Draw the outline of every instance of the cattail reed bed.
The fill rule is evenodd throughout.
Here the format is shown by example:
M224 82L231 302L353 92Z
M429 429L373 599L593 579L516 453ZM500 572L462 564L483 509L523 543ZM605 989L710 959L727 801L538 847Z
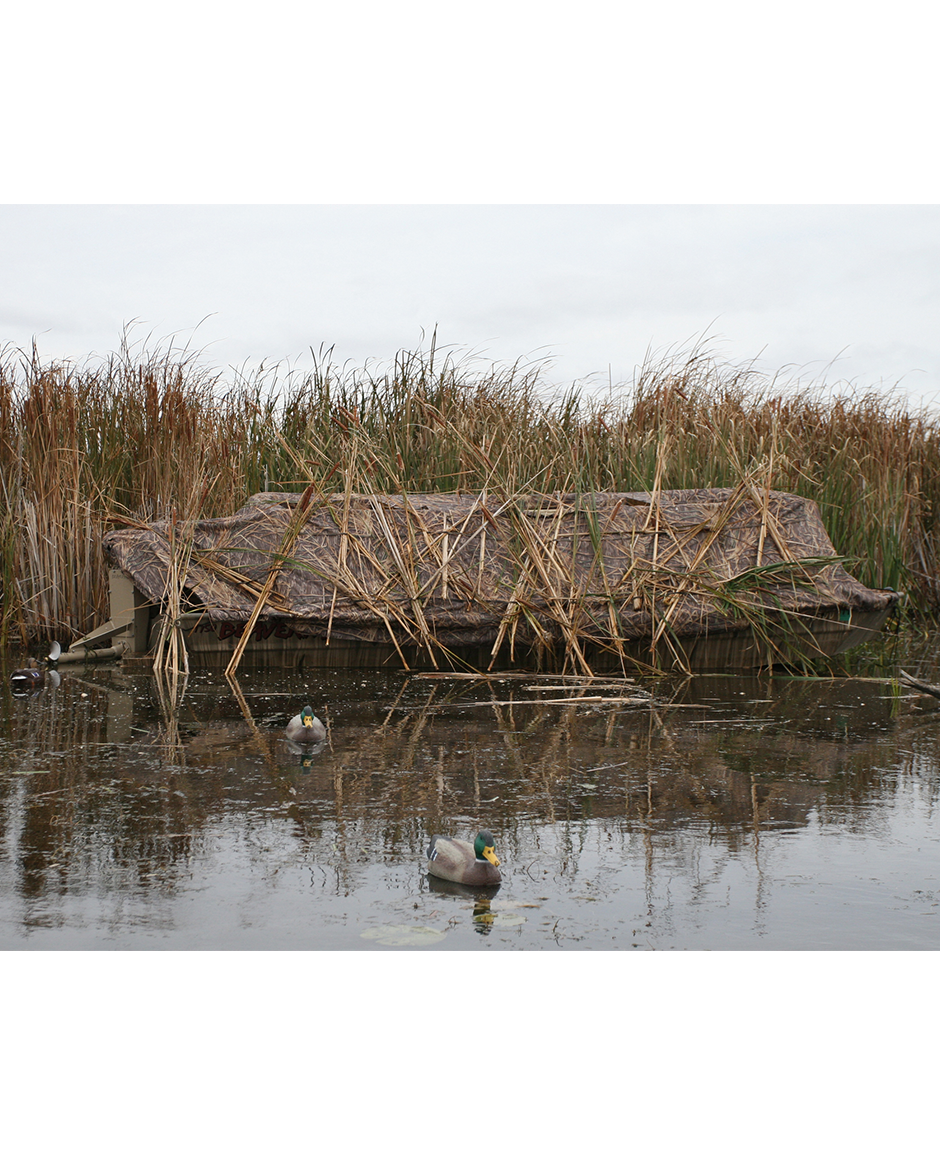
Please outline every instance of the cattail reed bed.
M0 356L0 479L4 506L0 523L0 644L69 641L107 617L107 576L100 538L116 525L164 518L182 526L190 519L228 515L263 489L333 493L491 492L501 494L735 487L745 477L816 500L837 553L854 559L850 571L867 586L904 588L914 609L928 614L940 610L940 538L935 511L940 505L940 416L910 409L896 393L833 397L717 360L702 348L642 365L631 383L601 396L577 385L561 394L548 390L543 363L492 364L435 348L400 353L390 365L338 366L322 348L307 372L276 367L229 374L207 367L196 354L169 348L134 350L125 342L117 354L84 363L50 361L9 348Z

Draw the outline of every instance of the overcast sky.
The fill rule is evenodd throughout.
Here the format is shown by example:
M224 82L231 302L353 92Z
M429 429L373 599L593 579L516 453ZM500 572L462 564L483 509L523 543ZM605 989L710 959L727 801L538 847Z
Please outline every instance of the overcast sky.
M628 382L645 355L710 335L716 357L805 380L903 389L915 405L940 399L940 187L936 154L934 38L922 4L897 0L888 19L879 7L806 0L758 11L742 2L578 5L482 0L470 10L423 1L299 5L270 0L263 11L233 2L166 0L159 13L100 0L79 7L38 1L5 14L4 155L0 210L0 341L76 359L116 349L125 323L138 319L137 335L191 337L213 368L275 360L309 364L309 346L333 345L340 361L387 360L438 326L439 342L501 360L550 356L549 381Z
M644 356L708 335L717 358L737 362L754 359L770 375L879 389L899 385L916 405L940 398L940 209L934 206L683 206L591 205L101 206L21 205L0 207L0 339L26 349L35 336L42 355L80 359L117 349L124 324L136 320L135 338L190 340L216 368L275 360L310 365L310 346L333 345L339 361L389 360L399 348L414 348L438 325L438 341L500 361L549 357L546 381L628 382Z

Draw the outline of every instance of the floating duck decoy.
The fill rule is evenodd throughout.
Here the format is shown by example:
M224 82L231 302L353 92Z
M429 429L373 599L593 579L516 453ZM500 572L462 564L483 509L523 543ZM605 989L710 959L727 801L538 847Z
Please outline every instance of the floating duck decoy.
M52 667L61 655L61 648L58 642L53 642L46 662L41 664L31 657L24 668L14 670L11 675L11 685L14 692L29 692L43 688L47 682L54 687L60 683L61 678L57 671Z
M502 879L498 868L499 860L495 852L493 835L488 831L484 830L479 832L473 845L465 841L433 835L427 851L429 873L445 880L471 886L499 885Z
M40 688L44 685L45 677L45 671L34 658L30 658L24 668L14 670L11 676L11 684L14 690L27 691Z
M322 721L314 715L312 708L308 705L303 708L299 714L291 718L286 729L286 735L288 739L299 744L309 744L321 742L326 739L326 729Z

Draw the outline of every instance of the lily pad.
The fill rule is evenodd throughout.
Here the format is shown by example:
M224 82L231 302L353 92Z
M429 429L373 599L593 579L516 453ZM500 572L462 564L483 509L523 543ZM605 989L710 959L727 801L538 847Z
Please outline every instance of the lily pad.
M446 933L427 926L402 924L379 926L366 930L359 936L364 939L373 940L383 945L392 946L407 946L426 945L441 941L446 937Z

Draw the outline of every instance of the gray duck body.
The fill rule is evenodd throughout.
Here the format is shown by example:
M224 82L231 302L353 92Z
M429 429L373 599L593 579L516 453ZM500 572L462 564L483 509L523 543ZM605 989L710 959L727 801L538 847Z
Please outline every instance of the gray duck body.
M316 744L326 739L326 729L322 721L314 715L310 705L303 707L300 713L290 719L286 729L287 738L299 744Z
M486 831L481 831L473 845L466 841L434 835L427 850L428 862L428 872L441 879L471 886L499 885L502 879L498 868L499 860L495 854L492 835Z
M45 682L45 670L38 664L34 658L30 658L26 667L13 671L10 678L13 691L22 691L42 687Z

